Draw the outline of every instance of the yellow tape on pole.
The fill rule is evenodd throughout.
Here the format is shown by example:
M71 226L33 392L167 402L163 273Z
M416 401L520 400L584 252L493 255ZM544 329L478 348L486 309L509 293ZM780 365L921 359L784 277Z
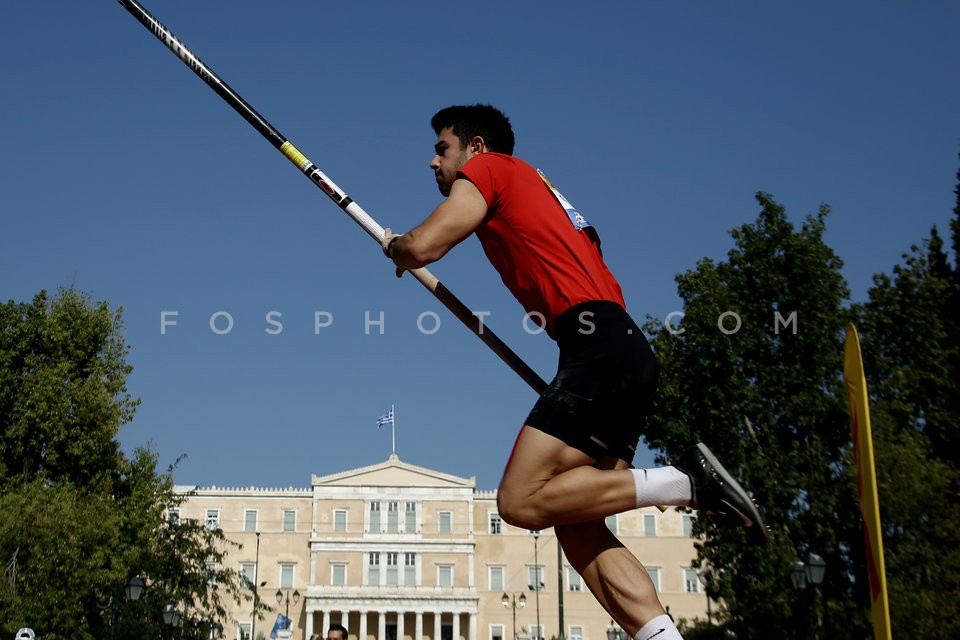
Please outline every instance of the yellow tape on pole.
M857 485L860 498L867 558L867 567L871 598L871 610L875 639L880 640L890 640L891 632L882 538L867 389L858 336L853 323L847 325L844 354L844 377L851 424L857 474Z

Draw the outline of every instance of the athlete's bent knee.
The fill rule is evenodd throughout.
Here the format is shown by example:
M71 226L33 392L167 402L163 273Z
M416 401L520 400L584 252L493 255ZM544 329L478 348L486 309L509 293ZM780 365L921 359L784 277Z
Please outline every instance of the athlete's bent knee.
M553 525L548 516L540 507L533 497L526 497L514 496L508 491L502 489L498 493L497 500L498 512L500 516L506 523L516 527L535 531L547 528Z

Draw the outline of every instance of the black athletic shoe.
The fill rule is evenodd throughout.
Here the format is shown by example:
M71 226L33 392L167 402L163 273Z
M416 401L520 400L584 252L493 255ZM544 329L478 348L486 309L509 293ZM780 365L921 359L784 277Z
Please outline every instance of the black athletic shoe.
M769 541L769 533L755 504L746 492L724 468L705 444L699 443L685 452L678 466L691 477L692 497L689 507L714 515L719 516L747 529L747 534L763 545Z

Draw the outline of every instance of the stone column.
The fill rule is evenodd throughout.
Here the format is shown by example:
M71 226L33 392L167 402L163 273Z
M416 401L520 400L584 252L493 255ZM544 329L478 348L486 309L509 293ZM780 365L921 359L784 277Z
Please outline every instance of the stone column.
M367 626L367 616L368 612L364 610L361 610L360 613L359 630L358 635L358 640L367 640L368 633Z

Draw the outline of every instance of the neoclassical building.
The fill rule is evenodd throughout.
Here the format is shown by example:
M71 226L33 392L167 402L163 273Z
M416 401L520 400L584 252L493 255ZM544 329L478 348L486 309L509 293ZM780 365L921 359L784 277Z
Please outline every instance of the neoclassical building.
M351 640L601 640L625 637L600 607L562 555L552 529L534 532L509 526L497 515L495 491L477 491L474 478L464 478L405 463L393 454L384 463L312 478L310 489L176 487L189 497L176 515L220 528L229 539L243 545L226 557L257 587L257 597L276 611L254 622L251 606L236 607L224 625L224 637L246 640L269 637L278 613L290 614L293 638L306 640L337 622L348 628ZM707 618L708 603L691 562L696 556L690 533L693 515L672 509L649 508L609 517L606 523L643 562L674 618Z

